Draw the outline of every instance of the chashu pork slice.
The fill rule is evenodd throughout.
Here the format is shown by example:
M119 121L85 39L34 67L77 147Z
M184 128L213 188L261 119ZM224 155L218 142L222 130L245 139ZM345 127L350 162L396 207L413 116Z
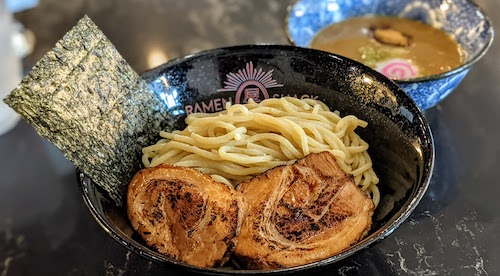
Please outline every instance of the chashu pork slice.
M310 154L291 165L277 167L240 184L237 188L244 196L249 208L242 227L234 253L235 261L241 266L248 269L266 269L292 267L309 263L327 258L341 252L364 237L371 227L374 204L367 194L355 185L352 176L348 176L338 165L334 156L328 152Z
M199 267L212 267L224 264L229 258L237 241L244 213L244 204L240 193L225 185L214 181L207 175L193 169L168 165L160 165L155 167L143 169L137 173L129 184L127 198L127 205L128 215L133 227L142 237L148 246L154 247L157 251L177 260Z

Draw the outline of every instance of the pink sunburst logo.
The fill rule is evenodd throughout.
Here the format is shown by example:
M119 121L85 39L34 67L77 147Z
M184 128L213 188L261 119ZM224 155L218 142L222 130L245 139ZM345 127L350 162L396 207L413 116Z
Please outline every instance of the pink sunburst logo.
M251 97L255 102L259 102L263 99L269 98L268 88L281 87L284 85L279 83L271 77L274 70L264 71L260 68L258 69L254 67L252 62L247 62L245 68L237 70L239 72L226 74L226 81L224 81L225 86L217 91L220 92L236 91L235 99L235 103L246 103Z

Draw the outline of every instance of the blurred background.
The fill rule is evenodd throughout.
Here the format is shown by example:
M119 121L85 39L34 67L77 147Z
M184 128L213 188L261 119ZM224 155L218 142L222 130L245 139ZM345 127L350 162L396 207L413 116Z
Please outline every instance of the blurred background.
M36 8L37 12L27 10L14 16L36 34L39 40L35 52L26 59L25 66L33 65L43 54L51 49L55 43L77 20L86 14L100 27L120 52L136 71L141 72L156 66L170 59L213 48L238 44L263 43L289 43L284 33L285 27L284 20L287 10L287 6L294 2L289 0L277 1L260 1L256 4L249 1L212 1L124 0L77 0L65 2L54 0L42 0Z

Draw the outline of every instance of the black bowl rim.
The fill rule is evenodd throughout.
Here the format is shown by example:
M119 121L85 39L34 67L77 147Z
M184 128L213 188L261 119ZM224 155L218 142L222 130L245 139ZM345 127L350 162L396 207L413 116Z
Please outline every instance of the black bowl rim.
M344 259L369 248L384 239L400 226L410 215L414 210L425 194L429 186L434 167L435 157L435 149L434 142L431 130L423 114L414 101L400 88L391 80L380 73L362 64L348 58L334 54L309 48L290 45L254 44L217 48L203 51L193 54L171 60L162 65L155 67L169 66L195 58L236 50L262 48L271 48L284 50L305 51L310 53L314 52L327 58L334 58L346 61L351 64L379 76L389 84L393 84L397 89L393 91L402 95L401 96L406 98L410 104L414 106L417 116L414 120L418 120L418 124L422 126L422 133L423 139L422 144L427 144L430 149L428 152L428 161L423 164L421 180L422 184L404 210L400 210L401 215L388 224L385 229L381 230L378 234L369 236L354 246L343 252L323 260L299 266L272 270L229 270L221 268L201 268L174 260L152 250L127 237L122 233L114 229L92 203L89 190L89 185L95 186L90 188L96 189L94 182L77 168L77 179L82 192L82 196L84 201L94 218L103 229L114 239L129 250L152 261L162 264L169 264L195 272L213 275L226 275L257 274L261 275L282 274L298 272L310 269L322 267L336 263Z
M474 56L469 60L458 67L454 69L442 73L421 77L416 78L398 79L390 79L399 84L408 84L420 82L426 82L445 78L459 73L471 67L484 56L492 44L494 39L494 29L491 20L483 10L478 4L471 0L465 0L470 4L476 7L477 11L481 14L489 26L488 31L488 41L480 51ZM290 32L288 27L290 14L293 9L301 0L296 0L294 4L289 5L287 9L287 14L285 18L285 32L288 39L291 44L295 46L298 46L291 36Z

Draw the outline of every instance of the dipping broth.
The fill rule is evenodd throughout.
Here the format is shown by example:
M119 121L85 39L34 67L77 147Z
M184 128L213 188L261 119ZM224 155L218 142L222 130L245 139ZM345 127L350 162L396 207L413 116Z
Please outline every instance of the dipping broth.
M430 25L421 22L397 17L379 16L371 17L355 17L330 25L319 32L313 39L310 45L311 48L322 50L345 56L362 63L382 73L388 77L396 80L416 78L438 74L449 71L460 66L463 62L463 56L459 44L448 34Z

